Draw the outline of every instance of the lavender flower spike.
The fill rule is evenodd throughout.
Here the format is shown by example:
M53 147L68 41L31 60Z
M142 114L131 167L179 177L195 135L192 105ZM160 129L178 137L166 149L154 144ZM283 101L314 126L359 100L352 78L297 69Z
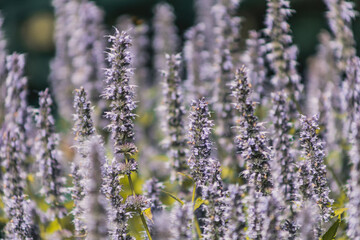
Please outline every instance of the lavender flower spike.
M110 67L105 70L106 80L107 85L102 95L103 99L110 100L110 111L105 113L105 117L109 119L112 122L106 127L111 131L114 144L114 149L116 154L123 153L126 155L133 155L137 150L137 149L134 143L134 125L133 121L135 117L135 113L132 112L136 109L136 104L134 100L134 87L129 84L130 79L134 71L130 68L131 64L131 57L129 49L131 45L131 37L124 31L120 32L115 27L115 35L109 37L109 41L113 44L109 49L107 57Z
M5 83L6 75L6 64L5 64L7 52L6 49L7 42L5 38L3 30L2 31L3 23L4 19L2 14L0 11L0 97L0 126L1 126L4 120L5 110L4 108L6 91Z
M172 228L173 238L170 239L173 240L192 240L193 238L192 230L193 212L193 207L188 203L184 205L176 205L172 211L172 218L173 216L172 223Z
M267 145L267 140L265 134L261 129L261 125L254 113L255 112L254 103L250 100L251 85L248 81L246 68L244 66L237 70L235 80L231 86L232 92L235 102L234 108L239 111L241 117L238 128L239 134L235 139L239 153L246 162L247 169L243 173L245 178L248 179L249 183L255 185L255 190L264 193L262 194L267 194L272 186L271 172L270 167L270 150Z
M105 153L101 150L102 145L99 146L99 140L101 143L101 139L95 136L88 142L89 154L88 159L87 173L85 176L84 184L85 188L85 197L82 203L83 210L85 208L84 220L86 224L87 229L87 233L86 240L102 240L108 239L107 217L107 213L106 209L107 203L106 199L102 192L103 180L103 168L104 160L102 159Z
M352 29L352 20L356 17L357 13L354 9L354 3L350 1L342 0L324 0L324 3L327 5L328 11L326 15L330 29L333 34L334 38L334 53L336 60L338 69L343 72L345 71L347 64L350 59L356 55L355 41L354 36Z
M75 139L77 143L76 147L78 151L78 155L76 155L71 167L71 171L74 185L71 190L72 192L72 197L74 201L74 209L71 211L74 216L74 220L75 230L78 235L83 235L85 232L85 225L83 221L83 216L84 210L80 204L84 197L84 187L81 182L84 177L81 171L82 169L86 169L84 166L84 162L88 160L89 151L86 143L89 139L95 132L91 114L92 114L92 110L90 106L90 103L87 99L87 94L83 87L79 89L75 90L74 106L75 110L74 119L75 122L73 130L75 134Z
M174 173L172 174L174 179L176 172L183 172L187 169L186 158L185 160L186 154L185 150L186 148L186 140L184 134L184 120L185 110L183 104L182 106L183 99L181 87L181 79L179 75L181 60L180 54L175 55L167 55L167 70L164 74L164 102L165 106L164 113L165 119L166 121L164 125L167 132L166 147L168 148L172 163L171 164L173 168Z
M3 187L4 195L3 199L5 205L4 209L9 220L5 228L6 235L6 239L39 239L38 231L37 227L33 224L31 217L29 204L25 198L24 191L26 174L22 168L23 163L26 157L21 147L22 145L20 135L21 133L17 127L4 131L1 141L0 139L0 161L5 169Z
M50 210L51 208L50 216L61 218L66 214L66 210L62 204L64 201L64 184L65 179L62 174L61 166L59 160L59 153L57 149L58 140L54 132L54 126L55 122L53 117L51 114L51 107L53 103L50 97L49 89L47 89L39 93L39 109L35 113L35 120L38 131L37 136L38 141L36 146L37 152L37 162L40 169L39 173L42 183L41 193L46 197L46 201L51 205Z
M348 184L348 193L349 201L346 205L347 209L348 207L347 216L348 225L347 232L347 236L351 239L360 239L360 221L359 217L360 213L360 155L360 116L359 105L354 118L354 122L352 123L351 136L350 140L352 145L351 147L350 154L351 163L350 178Z
M327 222L329 219L332 211L330 206L333 201L329 196L330 191L327 180L326 175L326 166L324 163L324 159L325 155L324 150L324 146L318 137L316 131L318 128L318 116L316 115L310 119L306 119L302 114L300 119L302 128L300 134L300 142L304 152L303 154L309 166L311 179L311 183L313 187L312 197L319 206L321 211L320 212L323 221Z
M87 93L83 87L80 88L75 90L74 105L75 112L74 117L74 122L75 122L74 126L75 140L80 144L82 143L95 133L94 122L93 124L92 115L92 109L90 105L90 101L88 101L88 98Z
M210 138L211 130L213 126L213 122L209 119L210 115L208 104L203 97L197 101L192 101L192 110L189 117L190 121L189 126L189 143L191 147L191 156L188 162L190 169L191 175L195 181L197 186L204 186L207 182L212 176L208 174L209 160L213 143Z
M106 166L105 171L103 191L107 199L109 199L110 205L108 210L109 214L109 219L110 225L109 223L110 234L111 238L115 240L134 240L128 233L128 219L130 218L130 214L126 212L125 204L123 204L123 197L120 195L122 191L122 185L120 184L118 164L114 163L112 165Z
M246 227L245 204L244 200L245 194L245 189L237 185L230 185L228 191L230 196L226 200L227 206L225 214L227 215L226 217L228 220L228 229L226 232L226 239L245 239L246 237L245 229Z
M264 30L265 34L269 37L270 41L266 45L268 52L267 58L270 64L271 70L275 73L272 78L272 82L276 90L286 90L294 103L297 104L300 99L303 88L300 82L300 77L296 69L297 63L297 47L293 43L291 33L290 26L287 20L293 11L290 7L290 0L267 0L267 11L265 21L266 28Z
M178 39L176 26L174 24L175 20L175 16L173 7L166 3L160 3L155 6L153 23L154 29L154 38L152 43L155 54L154 60L155 62L155 69L165 69L166 63L165 54L176 54L177 50L180 40Z

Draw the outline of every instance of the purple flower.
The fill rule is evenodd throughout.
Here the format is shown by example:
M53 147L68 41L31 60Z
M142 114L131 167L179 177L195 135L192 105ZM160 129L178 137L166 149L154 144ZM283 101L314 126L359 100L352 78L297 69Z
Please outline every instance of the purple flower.
M245 228L247 227L246 220L246 205L244 200L245 194L245 188L237 185L230 185L228 190L229 196L226 200L226 217L228 220L228 228L226 232L226 239L242 239L246 238Z
M155 6L154 12L153 25L154 31L154 35L152 43L155 55L154 60L155 67L154 67L157 71L166 68L166 63L165 54L176 54L177 50L180 41L178 38L177 33L177 29L175 25L175 17L174 10L172 6L166 3L160 3Z
M316 115L309 119L302 115L301 116L300 120L301 122L300 143L303 148L305 161L302 165L301 169L305 170L306 167L306 174L302 173L300 174L304 176L303 178L301 188L304 189L310 184L311 188L305 190L308 192L304 195L305 200L309 199L313 199L319 206L321 213L322 220L326 222L329 220L332 210L330 206L334 201L329 197L330 190L328 185L328 181L326 177L326 166L324 163L325 152L324 151L324 146L318 137L316 132L318 128L318 116Z
M296 68L297 64L297 47L293 44L290 27L288 20L293 11L290 7L290 1L286 0L267 0L267 10L265 18L265 23L266 27L264 30L265 35L269 37L269 41L265 44L268 51L267 60L269 61L270 67L274 74L271 80L276 90L286 90L293 103L297 105L300 100L303 87L299 80L301 80Z
M265 134L262 130L262 125L258 123L258 119L255 115L255 104L250 100L251 85L248 81L247 74L245 67L243 67L237 70L235 80L231 86L232 92L235 102L234 108L239 112L241 117L238 126L237 126L239 134L236 136L235 141L240 155L246 162L246 168L248 169L243 172L244 177L248 180L250 184L255 186L255 190L266 194L272 186L271 172L270 167L271 158L270 157L270 150L267 145L267 140Z
M4 195L3 200L5 205L4 208L6 214L9 220L5 227L5 231L7 239L39 239L39 230L33 222L31 214L31 209L29 203L25 198L24 191L26 174L23 168L24 162L26 158L22 148L22 139L20 138L21 132L19 128L13 127L3 133L0 143L0 161L5 170L3 184L3 191Z
M175 178L176 172L183 172L187 170L186 158L186 141L184 131L184 120L185 110L183 104L183 98L181 86L180 69L181 60L179 55L167 55L167 69L164 73L164 86L163 90L164 100L164 108L163 112L164 126L166 130L166 135L165 144L172 162L171 163L174 172L172 177Z
M189 126L189 143L191 147L191 152L192 154L188 162L190 168L190 172L197 186L204 186L211 176L208 174L209 166L209 160L213 143L210 138L213 123L210 119L210 113L208 108L208 104L204 98L197 101L193 101L189 117L190 121Z
M355 42L352 29L352 21L358 13L354 9L354 3L349 1L343 0L324 0L325 4L327 5L328 11L326 15L331 32L332 31L334 38L334 53L338 69L343 72L346 70L347 63L351 58L355 56L356 52L355 46Z
M183 205L178 204L173 208L172 213L172 230L173 236L172 240L189 240L193 239L192 227L193 219L193 208L191 204L187 203Z
M84 214L83 218L86 225L87 234L86 239L92 240L101 239L108 239L107 212L107 201L102 190L103 185L104 167L104 158L103 160L104 153L102 147L101 140L97 137L92 137L88 143L89 152L87 166L82 166L87 168L87 172L83 181L85 196L81 203L82 207L84 210Z
M53 117L51 114L51 107L53 103L50 97L49 89L47 89L39 93L39 109L35 111L35 118L37 130L37 140L36 144L37 154L37 163L39 167L39 174L42 184L41 193L46 197L45 199L50 205L51 212L49 212L50 216L61 218L66 214L66 210L63 205L64 199L65 201L64 190L65 178L64 178L59 159L59 153L57 149L58 142L58 138L54 131L54 126L55 122Z
M135 117L135 113L132 112L136 109L136 104L134 100L134 87L128 83L132 75L131 61L131 57L129 49L131 45L131 37L125 32L119 32L115 27L115 35L109 37L109 41L113 44L107 53L107 59L110 65L110 67L105 70L106 80L107 85L102 95L103 98L110 101L110 111L105 113L105 117L110 120L110 124L107 127L111 133L114 144L114 149L116 154L123 153L127 155L133 155L137 150L137 149L134 143L134 125L133 121Z

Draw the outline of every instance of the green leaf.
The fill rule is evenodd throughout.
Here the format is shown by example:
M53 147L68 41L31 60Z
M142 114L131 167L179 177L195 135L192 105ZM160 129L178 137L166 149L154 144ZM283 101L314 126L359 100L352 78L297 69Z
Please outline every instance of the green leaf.
M143 214L153 223L154 223L153 220L153 214L152 216L151 208L146 208L148 209L143 210Z
M61 225L60 224L58 219L56 219L53 221L47 226L46 231L46 232L50 234L62 229Z
M339 209L335 209L334 212L334 216L336 217L341 215L344 211L348 210L348 208L337 208Z
M167 194L174 199L183 205L184 205L184 202L176 196L173 194L169 192L163 190L161 191Z
M337 219L337 221L329 228L327 232L323 235L322 240L333 240L335 238L337 231L338 228L341 222L341 219Z
M205 200L199 197L200 198L197 198L195 202L194 208L193 212L194 211L200 207L204 202L205 204Z
M193 180L193 178L187 174L181 172L177 172L177 174L181 175L191 180L192 182Z

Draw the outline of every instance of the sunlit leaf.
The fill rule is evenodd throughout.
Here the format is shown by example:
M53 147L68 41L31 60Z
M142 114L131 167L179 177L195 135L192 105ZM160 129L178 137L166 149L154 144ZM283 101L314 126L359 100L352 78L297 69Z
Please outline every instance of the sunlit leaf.
M150 221L151 219L152 224L153 222L153 216L151 210L151 208L148 208L144 210L143 213Z
M194 211L198 209L204 202L205 204L205 200L201 198L197 198L195 202L194 209Z
M322 240L333 240L335 237L339 226L341 222L341 219L337 219L337 221L329 228L327 232L323 235Z
M185 203L183 201L173 194L169 192L163 190L161 191L167 194L174 199L183 205Z

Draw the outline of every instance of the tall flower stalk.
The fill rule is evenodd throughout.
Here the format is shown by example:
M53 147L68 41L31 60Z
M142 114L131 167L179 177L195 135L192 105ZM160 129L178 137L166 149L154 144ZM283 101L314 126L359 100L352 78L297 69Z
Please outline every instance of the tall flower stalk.
M273 108L272 112L273 126L273 134L274 138L273 145L273 155L274 163L273 172L275 181L274 181L278 194L282 195L281 202L285 207L284 211L287 218L287 223L285 227L289 234L289 239L295 239L296 227L295 219L296 217L296 206L300 199L300 195L297 183L298 183L298 178L296 160L292 144L290 132L292 128L292 125L290 121L289 106L285 92L279 92L274 94L273 95Z
M102 190L103 186L104 167L104 158L103 160L104 153L102 150L102 145L98 143L102 140L95 136L90 139L87 144L88 144L89 152L88 161L86 165L87 171L84 177L84 187L85 197L81 203L84 210L84 221L86 225L87 232L86 239L89 240L103 240L108 239L107 212L107 203L106 199Z
M300 119L301 123L300 142L304 152L303 154L306 162L303 164L306 164L308 169L312 188L309 188L312 190L309 195L306 199L310 197L317 203L320 209L320 214L323 222L329 221L332 210L330 206L334 201L329 197L330 190L326 176L326 166L324 163L324 159L325 155L324 150L324 146L318 137L316 132L318 129L318 116L316 115L309 119L302 115Z
M213 126L213 122L209 119L210 115L208 104L204 98L197 101L193 101L191 106L192 110L189 116L190 121L189 124L189 142L191 149L191 156L188 162L190 170L190 173L195 182L196 187L200 187L205 186L207 182L211 179L211 175L209 175L209 161L213 144L210 138L211 132Z
M151 238L148 227L141 208L145 206L146 199L140 195L136 195L131 176L131 173L137 171L137 164L134 159L134 155L137 151L137 147L134 143L134 125L133 121L135 117L134 111L136 107L134 99L134 87L128 83L134 71L130 68L131 64L131 57L129 49L131 45L131 40L129 35L125 31L120 32L115 27L115 34L108 37L112 45L107 53L107 57L110 67L105 70L106 81L107 85L104 90L102 97L110 102L110 111L105 113L105 117L111 121L107 127L111 133L111 136L113 141L114 157L109 168L108 181L107 190L110 191L110 201L115 212L112 221L115 227L113 231L117 239L126 236L127 218L126 208L132 209L139 214L148 236L150 240ZM128 179L132 194L126 200L126 206L122 205L122 199L119 195L121 188L120 184L111 185L115 181L119 181L120 175L126 175Z
M230 7L229 4L219 1L212 9L215 24L214 29L214 36L216 36L216 41L214 52L215 77L216 85L214 105L217 115L217 126L216 131L219 136L219 154L224 164L233 168L237 168L239 164L237 161L236 148L233 142L233 140L236 134L233 127L235 126L235 115L234 110L232 107L231 91L228 86L234 78L234 63L238 61L235 57L233 46L235 40L238 36L239 26L239 18L231 15L231 11L235 11L236 7L235 5Z
M225 192L223 188L223 183L221 179L221 171L219 161L211 158L211 151L213 143L210 138L213 124L209 118L210 114L207 101L203 98L192 102L192 111L190 112L189 143L191 146L191 152L192 154L189 160L190 172L194 180L193 203L195 198L196 189L199 189L203 198L209 201L209 204L203 208L205 212L203 231L203 239L221 239L225 237L226 224L225 217ZM195 218L196 223L197 225L197 218Z
M89 150L87 146L89 139L95 132L95 130L92 118L92 109L88 100L87 94L84 88L82 87L79 89L75 90L74 105L75 110L74 119L75 122L73 130L75 134L75 141L77 142L76 146L78 154L73 161L71 168L71 171L73 179L72 198L73 196L75 208L71 211L74 216L74 220L75 230L79 236L85 234L85 227L83 217L84 210L81 205L85 195L84 190L84 186L82 183L84 176L83 171L85 164L88 160Z
M37 151L37 163L39 167L39 176L40 176L42 185L41 192L45 197L46 202L51 205L49 215L52 218L61 218L65 216L66 210L63 204L65 199L64 192L65 178L64 178L59 159L59 153L57 149L58 142L58 138L54 131L55 120L51 114L51 107L53 103L48 89L39 93L39 109L35 111L35 118L37 130L37 143L36 147Z
M246 41L246 50L242 58L243 62L248 68L249 73L248 74L252 82L254 93L254 97L253 95L254 100L258 102L262 105L265 103L264 100L265 97L269 97L267 91L270 90L270 84L267 77L267 70L265 66L265 53L266 55L265 39L261 35L261 33L253 30L249 32L249 37Z
M186 141L184 131L184 120L185 110L183 104L183 98L181 86L180 69L181 59L179 54L177 55L167 55L167 69L164 73L164 99L165 109L164 109L166 136L167 134L165 145L168 149L173 171L172 176L173 179L177 178L177 172L183 173L187 170L186 157Z
M255 187L255 191L267 194L273 186L272 181L270 165L271 159L270 149L267 145L267 140L265 134L262 130L262 125L258 121L258 119L255 115L255 103L251 101L250 97L251 91L251 85L248 80L247 75L247 70L243 67L237 70L235 80L231 86L232 92L235 102L234 108L238 111L241 117L238 126L237 126L239 134L236 136L235 140L239 153L246 163L246 170L242 172L244 176L249 182L249 183Z
M270 39L266 42L266 47L268 51L267 57L270 67L273 72L273 75L271 81L277 91L282 90L286 90L287 93L292 101L293 107L300 107L299 102L301 99L301 95L303 87L299 80L301 80L296 68L297 64L297 55L298 49L293 43L290 27L288 20L293 11L290 7L290 0L267 0L267 10L265 18L265 23L266 27L264 30L265 35ZM292 119L296 117L296 111L292 109Z
M102 70L105 66L105 57L103 52L105 47L105 43L103 39L104 32L103 27L103 12L92 1L62 0L52 0L55 11L55 34L54 39L56 47L55 57L52 61L50 66L51 72L50 79L61 114L67 120L71 121L72 107L71 95L74 89L83 86L89 94L90 98L93 103L98 103L98 96L101 90L101 81L103 74Z
M160 3L155 6L154 13L153 25L154 31L154 36L152 44L155 54L154 61L154 65L155 63L154 69L158 70L166 68L166 61L165 54L174 54L177 52L178 46L180 42L177 35L177 29L175 25L175 17L174 10L172 6L166 3Z
M23 168L23 163L26 157L22 147L22 139L20 138L21 132L17 127L13 126L11 129L7 129L3 134L2 139L0 142L0 159L5 170L4 176L3 187L4 196L3 200L5 204L4 209L9 220L5 227L6 239L39 239L39 230L34 224L30 213L31 209L29 203L25 198L24 190L26 173Z
M344 0L324 0L328 10L326 15L330 29L333 35L334 45L334 55L337 60L336 62L339 70L343 72L345 71L347 64L350 59L355 56L356 52L355 45L355 41L352 29L352 20L356 17L357 13L354 9L354 3L350 1Z
M360 118L359 105L354 116L354 122L352 123L351 136L351 144L352 144L350 152L351 166L350 174L350 178L348 182L348 192L349 202L345 205L348 209L347 216L348 225L347 232L347 236L351 239L357 239L360 235L360 221L358 217L360 213L360 201L359 203L360 195L360 160L359 162L360 156L360 126L359 122Z
M7 46L7 42L4 35L3 26L4 18L1 12L0 13L0 96L1 94L0 101L0 128L4 120L5 110L5 101L6 89L5 85L6 73L6 58L7 52L6 48Z

